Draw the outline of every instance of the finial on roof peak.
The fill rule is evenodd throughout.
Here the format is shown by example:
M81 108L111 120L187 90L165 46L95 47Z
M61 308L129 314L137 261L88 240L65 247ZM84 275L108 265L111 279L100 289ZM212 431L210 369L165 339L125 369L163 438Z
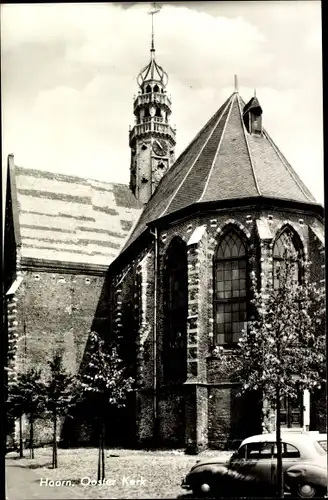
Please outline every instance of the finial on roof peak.
M154 38L154 29L153 16L160 11L161 7L161 6L157 4L154 2L153 4L152 2L151 10L147 13L152 16L152 28L151 43L151 47L150 52L151 50L151 55L153 56L155 51Z
M238 93L238 77L235 73L234 78L234 92Z
M256 88L254 88L254 97L256 97Z
M154 29L153 16L161 10L161 5L155 4L157 3L152 3L151 10L147 13L152 16L152 31L151 36L150 61L141 71L138 75L137 80L138 85L142 88L144 82L149 80L153 80L160 83L165 87L166 87L168 80L168 76L162 67L158 65L155 59Z

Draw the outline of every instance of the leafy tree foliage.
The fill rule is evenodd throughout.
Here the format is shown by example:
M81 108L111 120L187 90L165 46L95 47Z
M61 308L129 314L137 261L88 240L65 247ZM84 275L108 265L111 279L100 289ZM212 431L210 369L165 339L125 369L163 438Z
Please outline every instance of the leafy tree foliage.
M43 414L45 406L45 385L41 378L41 371L34 368L30 368L25 373L18 373L15 381L10 385L7 403L9 413L16 418L25 414L29 422L30 430L29 442L30 452L30 458L34 458L34 427L35 419L41 417Z
M286 396L295 400L304 389L313 391L325 382L326 351L325 328L325 288L315 283L309 283L306 278L309 274L309 264L284 258L276 275L278 286L274 286L271 280L263 278L260 287L253 273L252 278L253 304L255 314L248 324L247 331L242 332L237 349L233 352L225 352L221 347L215 348L214 353L220 360L222 374L241 383L241 393L252 391L260 393L269 406L276 411L277 461L278 493L283 494L283 487L281 453L280 406L282 397ZM303 272L303 279L299 280L299 267Z
M78 393L78 385L74 376L66 371L63 366L62 360L62 356L60 353L56 353L51 361L48 362L50 370L50 374L45 385L45 404L46 414L51 416L53 423L53 453L52 462L53 468L57 468L58 464L57 439L57 430L58 418L66 416L69 416L70 411L76 402Z
M105 432L104 417L106 406L111 405L117 407L121 407L125 406L127 392L131 391L133 386L134 378L126 376L126 368L122 360L118 354L117 347L113 345L109 345L95 332L91 332L89 338L89 346L85 365L81 372L79 379L80 386L84 397L93 402L97 415L99 435L98 477L98 481L105 479L105 465L104 454Z

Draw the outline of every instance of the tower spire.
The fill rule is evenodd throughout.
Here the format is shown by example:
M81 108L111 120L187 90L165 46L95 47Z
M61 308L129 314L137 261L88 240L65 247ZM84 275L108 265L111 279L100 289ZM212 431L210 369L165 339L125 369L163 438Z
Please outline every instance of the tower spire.
M151 9L148 13L148 14L152 16L152 26L151 43L151 47L150 52L151 50L151 55L153 56L155 52L154 37L154 27L153 16L160 11L161 6L155 3L153 3Z

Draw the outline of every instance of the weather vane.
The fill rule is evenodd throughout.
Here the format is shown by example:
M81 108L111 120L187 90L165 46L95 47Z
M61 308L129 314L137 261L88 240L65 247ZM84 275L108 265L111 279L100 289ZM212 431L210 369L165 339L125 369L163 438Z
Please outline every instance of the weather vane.
M151 10L147 13L152 16L152 29L151 48L151 52L155 52L154 43L154 29L153 16L160 11L161 7L159 4L153 3L152 4Z

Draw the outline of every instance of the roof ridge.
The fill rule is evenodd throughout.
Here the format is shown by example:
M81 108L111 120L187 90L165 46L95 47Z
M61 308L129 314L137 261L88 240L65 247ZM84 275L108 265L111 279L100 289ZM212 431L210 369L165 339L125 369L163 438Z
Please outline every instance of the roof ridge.
M228 106L228 104L231 104L225 123L222 132L217 149L216 150L208 176L202 193L199 199L198 198L198 202L200 202L204 196L205 193L208 186L211 174L217 157L222 143L223 138L226 128L231 112L231 110L233 105L232 100L233 102L233 98L236 94L235 92L232 96L231 100L224 109L222 115L221 113L220 118L222 117ZM210 137L211 137L218 123L219 122L217 122L212 133Z
M5 191L5 216L4 221L6 224L6 217L7 203L10 196L11 202L11 206L13 221L13 226L15 241L17 247L21 247L21 235L19 217L19 212L18 193L16 179L16 171L17 167L14 162L14 155L8 155L7 160L7 175ZM6 234L4 229L2 237L4 242L5 234Z
M106 181L98 179L80 176L78 176L71 174L65 174L65 173L48 170L43 170L34 168L24 167L15 164L15 169L19 174L19 171L22 171L22 173L27 172L31 174L32 176L32 172L35 172L47 175L48 174L52 175L53 176L59 176L83 181L88 184L88 181L92 181L101 183L107 185L115 185L126 186L126 184L121 182L122 183Z
M293 168L285 157L276 145L273 140L265 129L263 129L263 132L265 136L277 155L284 165L287 171L294 181L295 181L299 188L305 196L311 203L316 202L316 201L311 192L303 185L303 181L299 178L297 178L297 175Z
M228 100L226 105L222 110L222 111L219 116L219 117L216 121L212 131L207 138L205 142L187 172L183 179L176 190L171 198L171 199L166 207L160 215L159 218L164 216L165 212L167 211L173 200L177 194L184 183L189 174L206 146L208 142L212 136L218 124L224 113L230 104L234 95L233 93Z
M190 148L198 139L204 131L209 124L210 121L215 117L219 110L217 110L206 122L199 132L196 135L189 143L181 153L176 160L172 166L170 170L172 171L172 168L176 169L175 168L176 164L177 165L181 158L183 158L187 153ZM232 94L227 100L226 102L230 101L234 94ZM165 177L164 175L161 180ZM222 113L219 115L222 116ZM222 104L221 109L223 106ZM226 109L226 108L227 107L223 108Z
M244 136L248 153L250 161L252 171L255 183L256 188L259 195L260 196L262 196L257 179L257 178L250 149L247 137L246 128L243 120L241 108L240 103L240 99L241 98L237 99L238 103L238 107L240 112L241 123Z
M139 216L134 222L131 227L124 239L119 251L118 255L122 253L124 251L127 244L130 238L138 224L142 216L144 210L141 210L141 212Z

